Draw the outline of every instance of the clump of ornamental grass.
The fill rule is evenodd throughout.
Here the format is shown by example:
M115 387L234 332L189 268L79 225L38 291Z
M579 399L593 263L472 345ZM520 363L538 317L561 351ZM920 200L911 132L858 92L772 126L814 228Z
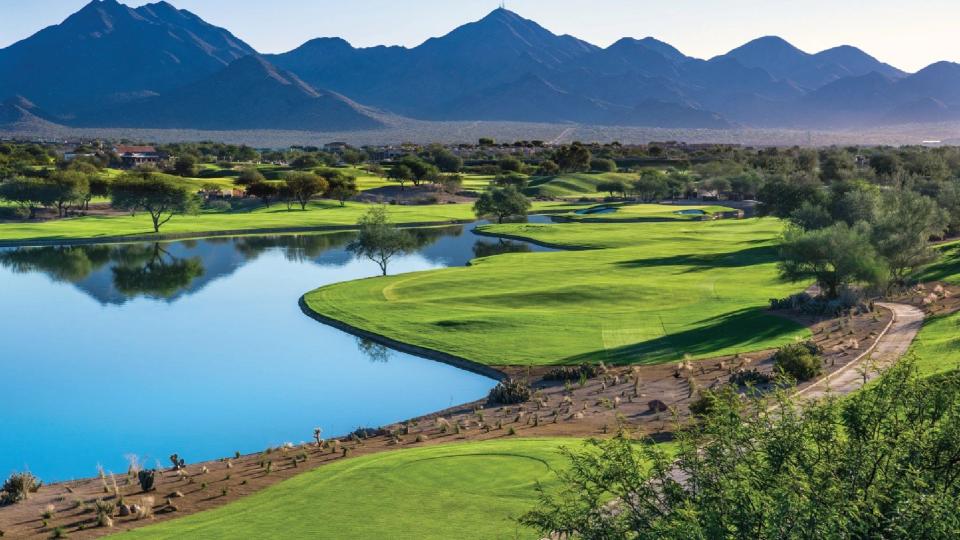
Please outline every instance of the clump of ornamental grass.
M0 506L15 504L29 499L31 495L37 492L42 487L42 482L31 473L27 472L13 473L4 483L0 489Z
M499 404L517 404L525 402L529 400L532 394L531 388L526 382L513 379L507 379L497 384L490 392L488 396L488 405Z

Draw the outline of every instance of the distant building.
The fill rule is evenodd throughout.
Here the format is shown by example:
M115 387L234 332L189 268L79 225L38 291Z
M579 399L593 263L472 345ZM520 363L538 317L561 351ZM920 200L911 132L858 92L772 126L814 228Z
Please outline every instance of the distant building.
M350 148L348 144L344 142L332 142L324 145L322 149L325 152L339 155Z
M146 164L158 164L162 158L154 147L150 146L140 146L116 145L113 150L118 156L122 164L126 168L132 168Z

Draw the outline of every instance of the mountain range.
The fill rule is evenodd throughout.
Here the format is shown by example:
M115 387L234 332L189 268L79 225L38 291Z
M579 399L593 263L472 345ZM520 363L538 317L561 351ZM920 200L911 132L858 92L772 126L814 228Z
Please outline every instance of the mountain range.
M568 35L558 35L508 10L500 8L483 18L412 48L382 46L357 49L341 38L318 38L284 54L262 55L236 36L164 1L133 9L114 0L95 0L60 23L0 51L0 126L29 126L41 123L83 127L168 128L223 130L273 129L319 131L378 129L401 117L432 121L505 121L678 128L774 127L832 129L960 120L960 64L940 62L910 75L850 45L810 54L775 36L761 37L713 59L696 59L655 38L624 38L604 49Z

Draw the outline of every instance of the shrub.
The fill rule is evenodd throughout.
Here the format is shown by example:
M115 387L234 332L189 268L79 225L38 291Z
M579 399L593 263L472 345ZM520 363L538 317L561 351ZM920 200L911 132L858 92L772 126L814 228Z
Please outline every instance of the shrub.
M148 492L153 490L155 482L156 474L156 470L140 470L137 474L137 478L141 488L143 492Z
M814 378L822 373L822 366L819 358L820 348L812 342L802 342L781 347L774 356L775 367L800 382L806 381Z
M565 366L553 368L546 373L543 378L544 380L561 381L572 381L579 380L582 376L588 379L596 377L600 372L599 366L593 365L582 365L580 366Z
M838 297L834 299L827 299L823 297L814 297L806 293L798 293L785 298L770 300L770 308L775 311L788 310L793 310L805 315L818 316L838 316L852 310L858 313L867 313L871 311L871 306L863 298L861 293L848 289L842 289Z
M4 483L0 491L0 506L15 504L22 501L29 499L30 495L37 492L43 483L31 473L26 472L20 473L13 473Z
M738 386L757 386L770 383L773 379L770 375L763 373L756 369L745 370L741 369L734 373L729 378L729 383Z
M387 434L386 430L378 428L359 427L349 435L351 438L355 437L359 439L366 439L383 435Z
M532 394L529 385L522 381L512 379L508 379L497 384L490 392L488 396L488 404L513 404L522 403L528 401Z

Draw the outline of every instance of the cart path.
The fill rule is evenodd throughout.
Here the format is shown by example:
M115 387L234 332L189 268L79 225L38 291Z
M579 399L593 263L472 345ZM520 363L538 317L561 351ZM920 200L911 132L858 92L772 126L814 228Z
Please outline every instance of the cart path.
M804 400L814 400L831 395L835 396L853 393L863 387L865 383L876 378L906 354L924 323L925 315L921 309L910 305L897 303L876 303L879 307L887 309L893 312L894 317L888 329L880 336L872 347L863 353L856 359L832 374L797 392L796 396Z

